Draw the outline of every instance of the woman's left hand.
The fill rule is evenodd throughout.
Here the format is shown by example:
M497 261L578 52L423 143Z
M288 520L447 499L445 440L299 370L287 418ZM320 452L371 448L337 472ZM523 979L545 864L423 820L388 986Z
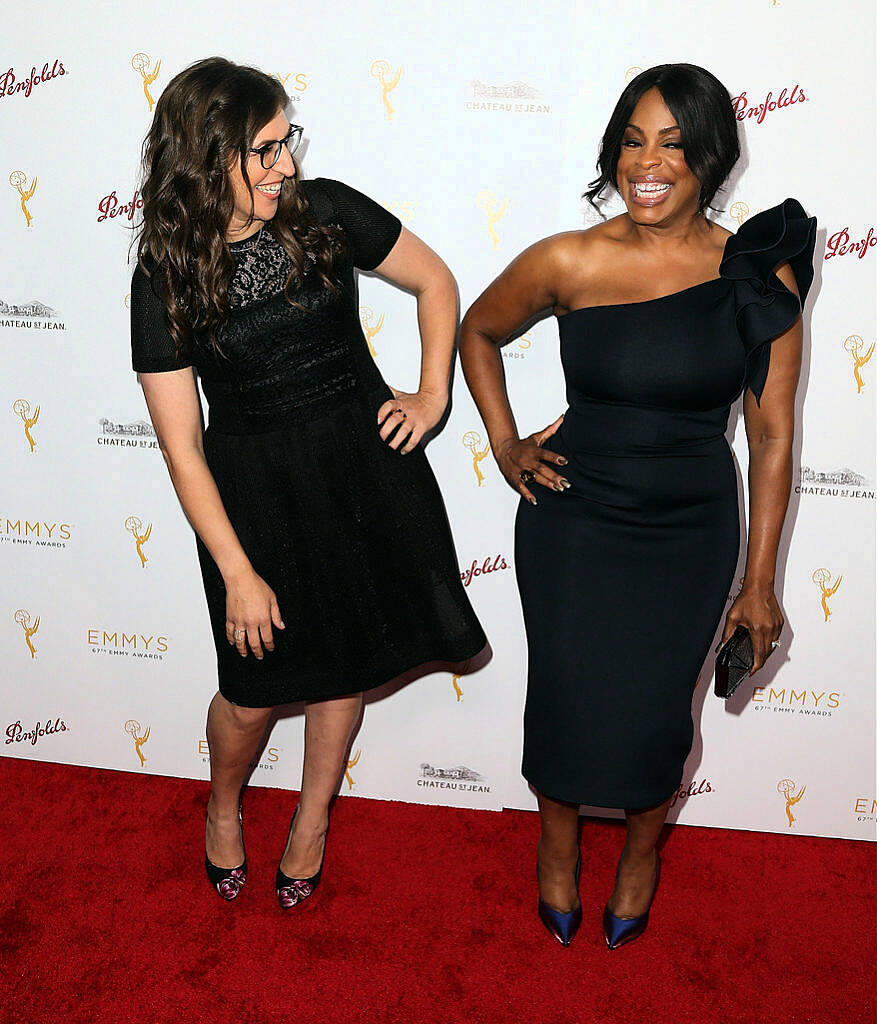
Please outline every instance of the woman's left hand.
M447 404L447 397L422 390L414 394L408 394L391 387L394 397L383 404L378 411L378 423L380 427L380 436L385 442L392 434L392 438L388 443L390 448L397 450L401 447L401 454L406 454L413 450L421 440L425 432L431 429L439 422Z
M743 588L733 603L727 615L721 645L725 644L732 636L736 627L742 625L748 629L752 641L754 660L750 676L761 668L774 649L772 645L778 638L785 622L772 587L757 588L747 588L744 582Z

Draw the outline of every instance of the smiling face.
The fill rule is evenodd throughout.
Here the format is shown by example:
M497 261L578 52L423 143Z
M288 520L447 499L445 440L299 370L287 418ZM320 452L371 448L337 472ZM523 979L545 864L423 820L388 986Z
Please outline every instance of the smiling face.
M283 146L278 161L269 169L262 168L259 155L252 153L248 155L246 166L252 190L245 183L237 155L233 158L229 171L234 194L234 210L226 232L228 240L240 240L256 233L264 224L275 216L283 184L286 179L295 177L295 166L287 147ZM257 148L269 142L284 139L289 131L289 123L281 109L259 132L251 144L251 148Z
M638 224L653 226L690 218L697 214L701 184L686 164L679 127L657 88L652 88L642 96L637 104L625 129L616 171L616 181L619 192L626 203L629 215Z

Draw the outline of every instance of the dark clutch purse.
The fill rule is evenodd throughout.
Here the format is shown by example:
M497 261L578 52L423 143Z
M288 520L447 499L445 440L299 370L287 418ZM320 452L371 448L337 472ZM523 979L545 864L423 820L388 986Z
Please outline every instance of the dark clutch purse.
M754 661L753 647L749 632L743 625L738 625L730 639L722 646L716 659L714 692L716 696L727 699L735 692L744 678L751 671Z

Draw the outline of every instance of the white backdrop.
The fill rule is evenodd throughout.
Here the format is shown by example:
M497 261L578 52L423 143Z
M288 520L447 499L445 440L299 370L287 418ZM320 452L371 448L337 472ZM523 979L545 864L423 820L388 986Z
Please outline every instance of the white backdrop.
M190 777L207 777L204 712L215 687L215 664L192 535L175 498L129 361L127 248L136 211L139 148L150 121L150 104L176 72L197 58L217 53L280 76L294 100L293 119L305 126L304 174L340 178L382 202L443 256L457 277L464 309L518 251L542 236L594 222L580 195L594 172L598 140L627 76L657 63L685 60L711 68L735 96L746 155L718 218L729 228L791 195L820 220L815 280L808 308L794 491L781 550L778 587L788 623L773 663L726 706L711 695L711 663L703 672L694 706L701 726L670 818L689 823L806 834L875 838L874 642L874 272L877 261L872 144L874 129L874 29L870 0L744 0L734 5L657 0L647 7L624 0L606 7L558 0L525 6L498 2L388 5L375 2L273 8L270 19L229 0L100 4L44 0L38 8L9 7L0 70L0 230L0 336L4 365L0 394L0 619L3 755ZM519 773L525 649L512 557L515 500L485 448L484 429L457 371L449 422L427 451L442 486L468 591L492 642L493 660L461 680L439 672L370 697L341 790L346 794L486 808L536 806ZM564 408L556 326L549 318L503 350L507 381L522 434L551 422ZM378 364L389 383L415 388L419 355L412 298L366 275L359 294ZM303 719L299 708L276 724L254 774L253 784L297 788L300 778ZM747 448L738 414L730 430L744 480Z

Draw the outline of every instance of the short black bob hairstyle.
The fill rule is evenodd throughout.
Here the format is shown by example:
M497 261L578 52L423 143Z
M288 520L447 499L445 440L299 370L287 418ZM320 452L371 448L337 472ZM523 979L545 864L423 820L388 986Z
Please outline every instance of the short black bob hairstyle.
M736 119L729 92L715 76L701 67L685 63L658 65L642 72L630 81L620 96L603 135L597 163L599 175L584 194L592 206L607 186L617 187L616 175L625 129L639 100L652 88L657 88L680 128L686 163L701 185L698 210L703 215L740 157L740 149Z

